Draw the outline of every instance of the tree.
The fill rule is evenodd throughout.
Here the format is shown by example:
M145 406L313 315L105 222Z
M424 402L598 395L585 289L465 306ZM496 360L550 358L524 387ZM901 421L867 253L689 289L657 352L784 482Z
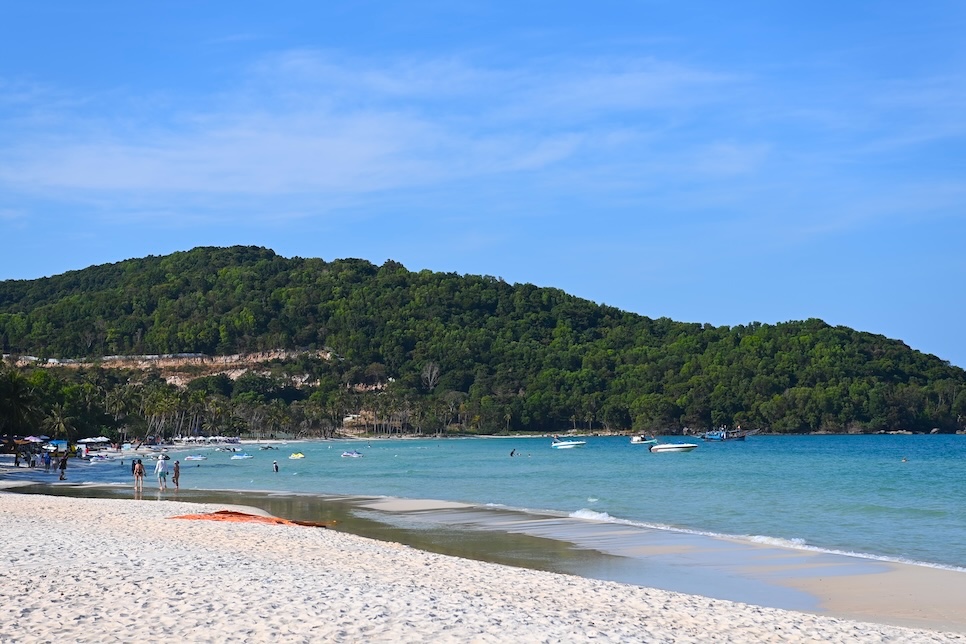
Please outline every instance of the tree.
M438 384L440 377L440 368L437 362L431 361L425 364L422 370L421 375L422 383L428 392L432 393Z
M74 427L75 419L69 416L63 404L57 402L50 410L46 423L47 428L54 437L62 437L69 442L74 431Z
M26 379L20 374L12 369L5 368L0 364L0 429L5 433L24 435L31 432L41 414L38 403L37 396Z

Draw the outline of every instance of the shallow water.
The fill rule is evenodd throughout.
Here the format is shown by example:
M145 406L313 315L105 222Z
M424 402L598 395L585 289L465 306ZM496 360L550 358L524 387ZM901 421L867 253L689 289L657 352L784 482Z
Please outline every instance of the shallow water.
M966 436L882 436L754 436L743 442L703 443L691 453L654 454L622 437L588 437L586 447L553 451L547 438L337 441L278 444L279 450L260 450L258 445L242 445L254 458L231 461L232 453L203 448L173 454L181 461L183 491L225 489L318 495L383 496L459 501L498 509L522 511L544 518L583 518L698 535L733 536L753 542L966 569ZM120 463L76 464L69 471L70 481L130 486L130 459ZM189 453L205 454L208 458L200 463L182 460ZM341 458L345 449L359 449L364 458ZM289 460L289 453L303 451L305 459ZM155 485L148 468L147 495ZM273 471L272 461L278 461L279 473Z

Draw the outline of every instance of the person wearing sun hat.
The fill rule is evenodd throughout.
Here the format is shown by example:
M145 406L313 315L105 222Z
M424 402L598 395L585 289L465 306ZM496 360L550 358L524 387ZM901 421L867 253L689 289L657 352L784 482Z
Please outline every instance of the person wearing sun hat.
M166 455L160 455L155 468L155 473L157 476L160 490L166 490L167 476L167 459Z

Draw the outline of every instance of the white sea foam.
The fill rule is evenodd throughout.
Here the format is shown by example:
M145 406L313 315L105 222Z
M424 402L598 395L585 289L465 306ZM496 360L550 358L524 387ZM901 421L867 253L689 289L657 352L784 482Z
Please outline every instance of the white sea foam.
M823 548L808 544L804 538L785 538L762 535L739 535L690 529L660 524L635 521L614 517L605 512L600 512L588 509L581 509L569 514L570 518L618 524L714 538L749 542L767 546L852 557L881 562L906 564L960 572L966 572L966 567L944 565L910 559L835 549Z
M582 509L569 514L571 518L618 523L622 522L622 521L613 517L605 512L599 512L587 509Z
M787 539L760 535L753 535L747 538L750 542L766 545L791 548L801 548L807 545L806 544L805 540L800 538Z

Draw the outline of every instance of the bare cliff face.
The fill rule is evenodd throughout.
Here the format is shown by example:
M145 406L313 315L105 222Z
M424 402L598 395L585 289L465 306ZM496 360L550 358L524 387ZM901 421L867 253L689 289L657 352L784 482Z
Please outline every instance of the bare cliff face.
M182 387L197 378L223 374L234 380L251 371L259 372L264 365L274 361L293 360L307 355L327 360L333 356L329 351L293 351L278 350L253 353L218 356L210 356L203 354L182 354L107 356L97 359L85 360L63 359L42 359L30 356L17 356L14 363L18 366L32 366L46 368L71 368L76 369L98 367L113 369L157 370L168 383ZM294 384L300 386L308 383L305 377ZM4 355L5 360L12 356Z

